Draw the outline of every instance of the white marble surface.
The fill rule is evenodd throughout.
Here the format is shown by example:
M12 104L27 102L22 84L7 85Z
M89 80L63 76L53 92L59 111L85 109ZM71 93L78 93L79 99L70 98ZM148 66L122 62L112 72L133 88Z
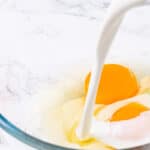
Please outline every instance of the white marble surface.
M101 24L103 20L109 0L102 0L106 3L100 3L103 1L97 0L0 0L0 111L10 117L14 122L19 124L16 118L21 116L14 117L16 113L20 111L17 106L18 106L24 96L29 96L35 93L39 84L44 82L51 83L58 79L66 66L72 66L72 64L86 64L91 62L91 58L93 58ZM138 59L139 62L144 60L145 62L150 63L149 59L150 55L150 6L133 10L127 15L112 46L111 51L108 57L120 58L124 58L127 60ZM4 132L0 130L0 150L10 150L29 149L4 133ZM8 111L8 105L12 106L10 112ZM13 112L14 116L8 113ZM18 105L14 104L18 103Z

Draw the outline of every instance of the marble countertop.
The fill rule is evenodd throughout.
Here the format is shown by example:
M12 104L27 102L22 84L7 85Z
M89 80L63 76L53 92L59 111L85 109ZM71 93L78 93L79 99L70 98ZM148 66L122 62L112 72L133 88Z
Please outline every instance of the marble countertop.
M53 82L59 75L66 65L70 65L77 63L86 63L91 61L94 56L94 49L96 49L96 44L98 39L100 27L105 15L109 1L109 0L100 1L96 0L20 0L0 0L0 79L0 111L7 115L6 108L8 103L12 103L14 101L18 103L24 95L32 95L36 91L36 87L38 87L39 82ZM125 57L132 60L137 58L140 61L145 60L149 64L150 50L150 7L141 7L143 8L138 8L131 11L127 14L111 48L110 53L108 57L120 58ZM0 129L0 149L4 150L6 149L17 150L17 145L22 146L21 148L27 150L28 148L23 146L11 138L2 131Z

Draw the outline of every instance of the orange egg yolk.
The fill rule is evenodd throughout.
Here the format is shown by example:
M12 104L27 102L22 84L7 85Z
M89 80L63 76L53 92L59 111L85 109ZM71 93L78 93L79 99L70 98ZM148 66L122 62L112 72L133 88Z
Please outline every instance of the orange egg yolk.
M114 102L129 98L136 95L139 89L139 86L136 77L133 72L126 67L118 64L105 64L103 68L101 79L98 89L96 99L96 103L99 104L105 104L105 105L114 103ZM90 80L91 76L91 73L89 73L86 78L84 88L85 86L85 94L87 94Z
M140 115L140 113L145 112L143 111L147 111L150 109L141 104L134 102L132 103L131 103L121 108L113 114L113 115L110 120L111 121L116 121L127 120L131 119Z

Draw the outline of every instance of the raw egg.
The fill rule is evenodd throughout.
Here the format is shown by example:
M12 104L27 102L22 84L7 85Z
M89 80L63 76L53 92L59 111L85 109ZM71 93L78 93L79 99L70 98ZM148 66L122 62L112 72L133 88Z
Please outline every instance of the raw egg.
M150 123L150 95L148 94L142 94L144 95L139 95L125 100L116 102L105 107L99 112L95 118L93 118L91 131L91 135L97 139L98 140L99 139L105 143L114 147L114 148L121 149L127 148L149 143L150 141L150 127L149 129Z
M149 109L149 108L145 106L140 104L141 103L133 102L131 103L130 103L125 106L124 106L116 111L112 116L110 120L111 121L116 121L127 120L131 119L140 115L140 113L145 112L143 111L148 111Z
M111 104L117 101L118 101L129 98L136 95L137 94L139 89L139 85L135 75L130 69L122 65L116 64L105 64L103 68L102 74L100 82L97 93L96 99L96 103L99 104ZM85 86L85 94L87 94L90 80L91 74L92 73L89 73L86 78L84 88Z

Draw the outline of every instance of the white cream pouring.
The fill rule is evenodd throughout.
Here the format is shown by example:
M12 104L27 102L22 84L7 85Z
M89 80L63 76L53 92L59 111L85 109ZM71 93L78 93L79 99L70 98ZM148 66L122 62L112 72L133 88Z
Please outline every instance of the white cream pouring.
M91 127L94 127L95 129L91 131L94 131L93 135L96 135L96 137L100 137L101 136L96 134L98 134L98 126L93 125L96 124L93 120L93 112L95 101L97 91L98 87L101 77L101 73L105 59L106 57L112 42L117 32L125 13L132 8L138 6L145 4L150 3L150 1L140 0L113 0L111 5L108 11L108 13L102 27L100 34L100 38L98 44L96 52L96 57L94 65L92 72L91 81L90 80L89 90L86 99L85 107L84 109L82 118L76 133L79 138L82 139L88 138L88 137L90 134Z

